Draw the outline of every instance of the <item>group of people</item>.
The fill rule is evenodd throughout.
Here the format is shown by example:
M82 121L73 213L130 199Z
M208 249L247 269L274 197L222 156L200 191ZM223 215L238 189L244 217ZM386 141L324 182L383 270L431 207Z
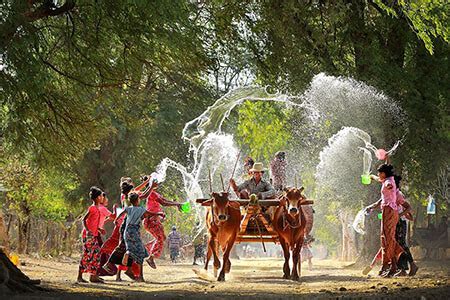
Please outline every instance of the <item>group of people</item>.
M100 276L116 275L116 280L121 280L121 270L135 281L144 281L142 267L145 260L152 268L156 269L155 259L161 256L166 238L161 220L165 217L161 206L175 206L181 209L181 203L167 200L155 191L158 186L157 181L151 180L150 176L143 176L139 185L135 186L130 178L121 178L120 184L121 192L121 207L113 206L113 213L107 209L108 199L105 193L99 187L91 187L89 194L92 203L83 219L83 229L82 233L83 251L79 267L78 282L86 282L82 277L82 273L90 273L90 282L103 282ZM379 275L383 277L413 275L417 272L418 268L414 261L406 241L407 231L407 221L412 219L411 208L400 189L401 176L395 175L393 166L387 163L379 166L377 176L371 175L372 179L381 182L381 199L366 208L367 214L377 208L381 208L382 213L381 230L381 247L370 265L363 272L368 273L374 266L377 261L381 259L382 265ZM260 199L273 199L285 184L286 176L286 161L284 152L278 152L271 164L272 174L277 190L270 182L263 179L264 168L262 163L254 162L249 156L245 161L245 168L247 172L244 176L244 182L239 185L231 178L230 185L239 198L248 198L253 193ZM181 238L173 227L170 237L170 259L175 262L179 254ZM103 243L102 237L105 233L104 225L107 220L114 220L115 225L112 235ZM140 224L155 238L144 246L140 234ZM145 207L140 206L141 199L146 201ZM310 243L304 247L304 252L308 252ZM304 253L306 259L310 261L311 256ZM193 263L196 264L196 256ZM405 273L409 268L409 274Z
M166 238L162 222L165 216L160 206L174 206L181 210L181 203L167 200L157 192L158 182L149 176L142 176L140 184L136 187L130 177L124 177L120 179L121 199L120 209L114 206L112 212L107 209L108 201L106 194L98 187L91 187L89 194L92 204L83 218L82 244L83 248L79 267L78 282L87 282L82 278L83 273L89 273L91 282L103 282L102 276L109 276L116 275L116 280L121 281L121 271L125 271L125 274L135 281L144 281L142 268L145 259L151 268L156 269L155 259L161 256ZM103 243L102 235L105 235L104 223L109 220L114 220L114 229L110 237ZM140 231L141 224L154 237L152 241L144 245L141 238ZM179 235L170 233L171 244L175 245L179 240ZM145 207L140 206L141 200L145 200ZM172 251L171 255L176 256L176 252Z
M83 273L90 273L89 282L104 282L101 277L116 275L116 280L120 281L122 271L133 280L144 281L142 268L145 260L151 268L156 269L155 259L161 256L166 238L162 222L165 216L160 206L175 206L181 209L181 203L167 200L156 192L159 183L151 178L151 176L142 176L140 185L136 186L130 177L122 177L120 181L121 197L120 207L113 205L113 213L107 209L108 199L105 193L99 188L94 186L90 188L89 196L92 201L92 204L83 218L82 242L83 248L79 267L78 282L87 282L83 278ZM285 152L277 152L270 165L272 177L269 182L262 178L265 171L262 163L256 162L250 157L245 158L245 168L244 181L239 185L231 178L230 185L239 198L248 198L253 193L260 199L273 199L286 185L286 161ZM169 235L169 251L172 262L176 262L181 247L181 237L174 227ZM204 243L198 243L194 245L195 251L193 265L197 264L197 259L204 258ZM110 237L104 243L102 238L106 233L103 225L108 221L114 221L114 229ZM155 239L144 245L140 235L141 224ZM140 206L141 201L145 201L145 207Z
M411 208L410 204L406 201L404 196L400 189L401 176L394 174L394 169L392 165L385 163L378 167L378 176L371 175L371 178L381 183L381 198L376 202L366 208L366 214L377 208L381 208L382 213L381 228L381 247L375 256L370 266L366 267L362 274L368 274L379 259L383 263L379 274L381 277L402 276L414 276L418 270L408 246L406 239L407 235L407 220L412 220ZM406 272L409 268L409 273Z

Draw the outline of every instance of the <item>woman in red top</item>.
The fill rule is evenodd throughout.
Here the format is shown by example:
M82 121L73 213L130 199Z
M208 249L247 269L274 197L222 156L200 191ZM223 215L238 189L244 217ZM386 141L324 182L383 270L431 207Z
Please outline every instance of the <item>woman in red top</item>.
M100 212L98 206L102 199L102 191L96 187L91 187L89 195L93 203L89 208L83 219L83 227L82 236L83 250L80 262L77 282L86 282L82 277L82 273L90 273L90 282L95 282L102 283L103 281L98 275L97 273L100 266L100 248L98 236L99 232Z
M158 216L152 216L144 219L144 228L155 238L144 246L150 255L146 262L154 269L156 269L154 258L158 258L161 256L164 245L166 238L164 231L164 228L162 224L162 217ZM154 187L149 196L147 197L146 206L147 211L155 213L163 212L161 206L177 206L180 211L181 207L181 203L176 202L165 199L164 197L155 191L159 184L155 180L153 183ZM141 177L141 181L146 182L150 177L146 175Z

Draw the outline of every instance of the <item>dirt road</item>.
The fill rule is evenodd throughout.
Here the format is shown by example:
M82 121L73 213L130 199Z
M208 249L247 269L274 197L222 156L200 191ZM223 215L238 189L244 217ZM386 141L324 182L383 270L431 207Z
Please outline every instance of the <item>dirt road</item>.
M168 262L159 261L157 271L145 266L145 283L134 283L126 278L121 282L117 282L111 277L106 277L106 284L79 284L75 282L78 264L75 259L63 258L52 260L27 257L22 259L26 264L20 268L33 279L42 279L42 285L51 291L35 294L16 295L13 299L48 299L52 298L71 299L94 298L99 299L237 299L290 299L309 298L324 299L341 297L348 298L365 298L444 299L450 299L450 270L449 263L419 263L420 269L416 278L398 278L384 279L373 276L362 276L360 269L352 268L329 260L315 261L311 272L304 266L300 283L282 279L282 259L244 259L232 261L232 269L225 283L216 282L211 273L205 273L200 266L193 266L187 263L174 265Z

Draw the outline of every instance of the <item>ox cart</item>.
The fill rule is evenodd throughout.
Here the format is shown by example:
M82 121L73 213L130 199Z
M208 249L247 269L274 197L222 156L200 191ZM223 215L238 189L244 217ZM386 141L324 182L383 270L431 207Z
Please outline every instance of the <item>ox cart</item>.
M250 242L261 242L265 251L265 242L279 243L283 249L285 261L283 269L283 278L295 280L299 280L300 269L300 251L305 237L312 229L313 212L312 207L313 202L302 195L303 188L295 188L288 189L276 199L258 200L254 194L248 199L229 199L229 192L211 193L211 199L197 199L196 202L209 208L206 214L206 223L209 232L208 251L205 263L205 270L207 270L210 257L214 258L213 266L216 274L221 265L218 255L218 249L221 248L223 252L223 264L217 281L225 281L225 274L231 270L231 262L229 258L230 252L235 243ZM289 263L292 251L293 265L291 274Z
M260 200L256 199L231 199L228 201L238 203L240 207L242 217L240 225L240 230L236 239L235 243L250 242L261 242L264 248L264 243L268 242L279 243L278 235L274 228L271 220L273 215L274 209L280 205L280 199L275 199ZM312 228L312 200L303 200L300 204L304 213L308 216L305 233L309 233ZM211 203L205 203L210 199L202 198L195 201L203 206L209 207Z

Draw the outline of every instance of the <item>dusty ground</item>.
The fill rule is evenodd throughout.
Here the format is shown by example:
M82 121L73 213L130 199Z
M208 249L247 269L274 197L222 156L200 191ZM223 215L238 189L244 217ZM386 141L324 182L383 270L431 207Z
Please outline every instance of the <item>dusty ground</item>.
M36 294L15 295L13 299L48 299L52 298L75 299L87 298L106 299L195 299L203 298L228 299L238 298L245 299L283 299L314 298L318 299L339 298L366 298L443 299L450 299L450 267L448 262L418 263L421 268L416 278L400 278L384 279L373 276L363 276L358 268L346 267L341 263L337 263L329 260L315 261L313 271L304 270L300 283L281 279L282 260L278 259L244 259L232 261L232 270L225 283L215 281L211 273L203 273L200 266L193 266L187 263L174 265L160 260L156 271L144 266L146 283L133 283L126 278L123 282L117 282L111 277L106 277L106 284L79 284L75 282L77 271L77 261L73 259L63 259L51 260L26 257L21 259L26 263L20 268L33 279L42 279L42 285L50 290Z

